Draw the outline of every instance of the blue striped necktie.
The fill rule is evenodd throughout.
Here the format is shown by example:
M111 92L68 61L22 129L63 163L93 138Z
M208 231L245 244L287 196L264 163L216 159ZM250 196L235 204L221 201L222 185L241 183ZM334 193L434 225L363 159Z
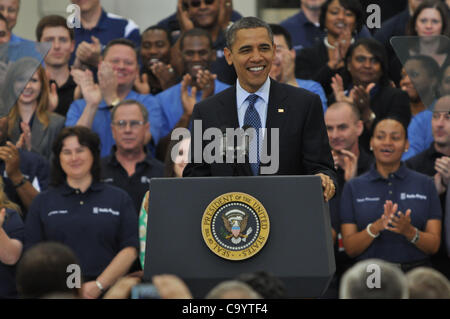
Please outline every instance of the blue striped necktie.
M261 126L261 120L259 115L255 107L255 104L258 98L257 94L252 94L247 97L249 104L245 114L244 121L244 127L249 126L253 127L256 131L256 136L254 136L250 142L249 153L250 164L253 174L254 175L258 175L260 163L260 153L259 155L260 147L259 149L260 139L259 133Z

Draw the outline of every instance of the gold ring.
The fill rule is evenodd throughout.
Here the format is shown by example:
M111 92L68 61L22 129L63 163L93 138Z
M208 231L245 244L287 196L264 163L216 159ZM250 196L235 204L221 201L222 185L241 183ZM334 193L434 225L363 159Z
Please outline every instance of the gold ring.
M231 5L231 3L230 2L226 2L225 6L226 5L228 7L232 6Z

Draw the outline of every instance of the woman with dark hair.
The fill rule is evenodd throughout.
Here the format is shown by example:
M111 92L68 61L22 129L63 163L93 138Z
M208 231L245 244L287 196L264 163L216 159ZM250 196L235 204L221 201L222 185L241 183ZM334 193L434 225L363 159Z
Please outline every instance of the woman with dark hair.
M400 119L393 117L388 117L374 123L374 130L370 142L376 162L372 169L368 172L347 182L344 188L340 204L341 230L345 251L350 257L354 257L358 260L377 258L400 265L405 272L413 268L430 264L429 256L436 253L439 247L441 235L441 208L438 195L433 180L426 176L409 169L401 163L401 156L408 147L406 124Z
M448 64L443 66L441 71L439 85L439 90L440 96L449 95L450 95L450 63Z
M296 58L296 67L295 74L297 78L304 79L310 79L320 83L324 89L327 96L332 93L331 80L336 73L343 74L344 68L344 59L350 45L355 41L355 36L362 30L364 13L361 5L358 0L328 0L321 6L320 26L326 33L325 39L310 48L306 48L301 51Z
M84 298L97 298L118 279L127 273L137 256L138 245L137 218L132 201L128 194L121 189L100 182L100 141L98 135L86 127L77 126L64 128L56 139L53 148L52 187L46 191L39 194L31 205L25 225L25 244L27 249L40 241L51 241L60 242L70 247L76 254L79 260L84 280L82 290Z
M409 21L406 30L407 37L392 40L396 55L391 52L390 61L390 73L391 77L397 85L401 76L401 70L405 63L411 56L422 55L429 56L436 60L440 67L450 62L450 39L450 18L447 7L442 1L436 0L425 0L417 7Z
M360 138L360 145L368 151L369 147L370 132L373 121L391 115L399 117L408 126L411 116L408 94L399 89L392 87L388 74L388 64L385 49L378 41L368 38L360 39L349 47L345 61L345 67L349 81L345 87L342 77L336 75L333 79L332 88L333 86L334 96L337 101L345 101L353 104L358 107L361 113L361 119L364 123L365 129Z
M190 144L190 138L187 138L180 141L176 140L172 140L169 144L168 149L169 150L166 155L164 176L167 177L183 178L183 171L187 164L189 159L188 157ZM139 256L142 268L144 269L147 226L148 212L148 204L150 193L151 192L147 191L142 202L139 219L139 229L140 251L140 256Z
M52 144L59 132L64 126L65 120L63 116L49 111L50 99L50 91L47 77L44 69L34 58L23 58L14 63L9 69L5 79L4 98L14 104L8 116L8 134L12 142L17 144L17 146L37 153L48 159L50 158Z
M449 49L449 40L443 41L443 37L439 37L442 35L450 38L450 27L449 23L450 18L446 6L442 1L436 0L425 0L418 6L410 20L407 29L407 35L421 37L410 50L410 55L427 55L433 57L441 67L446 62L448 63L450 58Z

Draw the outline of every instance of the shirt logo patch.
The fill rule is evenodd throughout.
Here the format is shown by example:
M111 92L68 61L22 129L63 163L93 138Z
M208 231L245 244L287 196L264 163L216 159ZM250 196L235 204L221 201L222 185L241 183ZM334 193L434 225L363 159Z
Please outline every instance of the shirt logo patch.
M150 178L149 178L145 176L141 176L141 183L144 184L149 184L150 182Z
M93 214L111 214L115 216L119 216L120 214L120 212L112 210L111 208L105 208L93 207Z
M422 194L417 194L419 193L413 194L401 193L400 195L400 199L403 200L408 199L412 199L427 200L427 196Z
M369 197L365 197L363 198L358 198L356 199L357 203L370 202L375 202L380 201L380 197L375 197L371 198Z
M54 210L56 211L52 211L48 213L48 216L50 216L58 214L66 214L69 212L66 210Z

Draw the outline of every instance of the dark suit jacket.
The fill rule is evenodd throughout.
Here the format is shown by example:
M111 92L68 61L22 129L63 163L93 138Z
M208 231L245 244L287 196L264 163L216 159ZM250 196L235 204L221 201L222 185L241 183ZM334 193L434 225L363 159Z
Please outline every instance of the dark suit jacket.
M331 177L337 186L333 161L329 145L320 98L316 95L308 91L271 80L266 125L267 130L265 137L268 141L268 154L272 157L270 144L271 136L270 128L279 128L280 139L279 144L279 168L276 175L313 175L321 172ZM225 127L230 128L239 128L236 97L236 86L227 89L197 104L193 110L192 120L202 120L202 131L214 127L221 129ZM196 164L193 159L195 143L194 135L191 139L191 162L184 169L183 176L229 176L236 175L251 176L252 172L248 163L239 165L233 172L233 165L216 163L208 164L204 162ZM282 108L285 112L278 112Z

